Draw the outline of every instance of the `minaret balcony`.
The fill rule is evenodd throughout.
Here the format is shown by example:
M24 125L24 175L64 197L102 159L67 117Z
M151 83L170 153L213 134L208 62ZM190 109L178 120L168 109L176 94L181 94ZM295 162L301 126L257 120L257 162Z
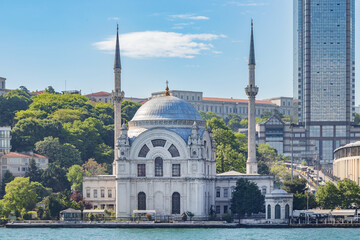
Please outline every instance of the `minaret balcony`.
M258 92L258 88L257 86L253 87L247 86L245 89L245 91L247 95L247 96L251 97L255 97L256 96Z

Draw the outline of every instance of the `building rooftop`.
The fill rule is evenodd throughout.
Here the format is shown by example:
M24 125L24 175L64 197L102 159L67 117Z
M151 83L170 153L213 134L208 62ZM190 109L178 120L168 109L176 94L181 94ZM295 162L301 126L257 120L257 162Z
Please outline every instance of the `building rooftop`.
M233 176L246 175L245 173L241 173L236 171L229 171L227 172L222 173L216 175L218 176Z
M2 157L13 158L26 158L30 157L41 158L47 159L47 157L45 157L45 156L34 153L33 154L27 153L23 153L12 152L8 153L2 156Z
M104 96L109 96L112 94L104 91L100 91L100 92L93 93L85 95L88 97L93 97L91 96L95 97Z
M213 101L226 102L243 103L248 103L248 100L246 99L241 99L225 98L208 97L203 97L203 99L201 100L208 101ZM259 104L263 104L276 105L270 101L258 100L254 101Z

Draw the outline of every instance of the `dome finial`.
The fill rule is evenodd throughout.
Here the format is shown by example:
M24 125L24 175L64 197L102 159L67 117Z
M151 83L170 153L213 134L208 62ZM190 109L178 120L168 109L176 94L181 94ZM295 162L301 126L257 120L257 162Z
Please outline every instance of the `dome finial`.
M170 96L169 88L168 85L168 81L166 81L166 90L165 88L166 92L165 90L165 96Z

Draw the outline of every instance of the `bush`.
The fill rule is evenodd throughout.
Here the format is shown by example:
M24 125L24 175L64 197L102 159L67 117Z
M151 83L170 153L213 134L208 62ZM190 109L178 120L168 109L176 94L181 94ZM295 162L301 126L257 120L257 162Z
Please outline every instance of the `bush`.
M146 214L146 218L148 221L152 221L152 215L149 213Z
M181 216L182 221L187 221L187 217L188 217L186 213L184 212Z
M31 220L32 218L32 214L30 213L24 213L23 215L23 219L26 220Z
M229 223L233 222L233 215L229 213L224 213L222 216L222 220L227 221L225 222Z

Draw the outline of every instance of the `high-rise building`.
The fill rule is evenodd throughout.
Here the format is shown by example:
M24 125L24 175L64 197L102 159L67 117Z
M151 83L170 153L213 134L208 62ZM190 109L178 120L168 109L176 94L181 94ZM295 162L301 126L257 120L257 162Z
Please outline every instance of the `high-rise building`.
M355 0L294 0L294 99L298 106L298 112L299 124L305 127L307 140L315 145L321 160L333 160L333 150L338 147L354 140L355 132L352 136L352 125L354 117L355 103Z

